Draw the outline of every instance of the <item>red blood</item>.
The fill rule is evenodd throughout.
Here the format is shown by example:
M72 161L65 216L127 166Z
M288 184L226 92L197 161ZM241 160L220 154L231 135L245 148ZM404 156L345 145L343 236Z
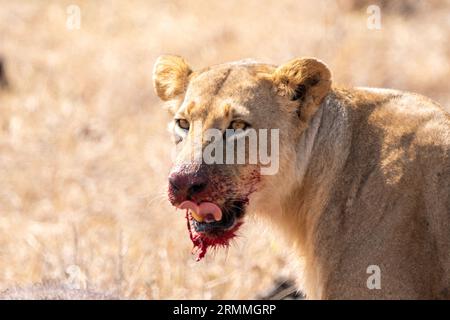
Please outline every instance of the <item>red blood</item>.
M226 231L219 236L211 237L201 233L196 232L192 227L192 216L188 215L188 210L186 210L186 214L187 226L190 238L193 244L192 254L198 253L196 261L203 259L206 254L209 247L216 247L221 246L225 247L229 246L230 240L236 236L236 232L242 223L242 222L237 223L232 229Z

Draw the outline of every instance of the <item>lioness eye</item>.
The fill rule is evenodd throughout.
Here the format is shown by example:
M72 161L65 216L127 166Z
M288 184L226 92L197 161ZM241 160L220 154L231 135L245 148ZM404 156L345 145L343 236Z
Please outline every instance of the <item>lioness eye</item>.
M244 130L248 128L249 126L246 122L239 120L234 120L236 121L232 121L229 128L235 130Z
M189 130L190 125L188 121L184 119L177 119L176 122L179 127L185 130Z

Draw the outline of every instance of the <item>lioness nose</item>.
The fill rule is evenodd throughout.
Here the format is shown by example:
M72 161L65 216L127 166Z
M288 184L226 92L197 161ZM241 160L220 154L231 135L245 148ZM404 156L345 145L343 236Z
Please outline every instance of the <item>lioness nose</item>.
M194 174L180 173L172 173L169 177L169 192L179 201L191 200L194 196L200 193L206 189L208 184L207 177L198 173Z

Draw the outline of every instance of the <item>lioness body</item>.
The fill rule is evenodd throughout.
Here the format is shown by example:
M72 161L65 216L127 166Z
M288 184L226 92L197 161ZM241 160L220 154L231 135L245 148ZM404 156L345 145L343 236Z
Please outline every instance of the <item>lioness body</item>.
M284 232L296 246L305 263L304 289L310 298L450 298L450 129L449 118L440 107L425 98L411 94L391 91L353 90L341 90L335 89L325 99L320 107L324 110L316 115L321 117L320 124L312 143L311 158L301 183L292 187L281 202L281 208L285 213L277 220ZM366 271L373 264L381 269L381 289L368 289L367 280L371 274ZM293 224L286 216L296 217L297 223ZM300 148L299 153L305 152Z
M384 89L343 89L331 86L331 73L321 61L308 58L295 59L279 67L251 62L232 63L216 66L194 73L181 58L165 56L156 63L154 76L156 90L161 99L169 101L171 112L186 123L201 120L207 127L225 130L233 120L232 114L236 113L254 128L276 128L280 130L280 160L278 174L252 179L248 178L251 166L217 166L207 172L213 183L188 200L198 202L213 201L226 211L229 195L234 199L248 195L247 211L269 219L285 238L303 264L304 270L298 274L301 287L309 299L353 298L450 298L450 116L437 104L419 95ZM192 130L186 128L184 137L179 139L181 145L176 164L188 160ZM172 174L182 171L184 175L198 176L201 169L191 166L173 170ZM169 191L174 206L184 199L175 187ZM367 282L373 271L379 271L377 284L373 287Z

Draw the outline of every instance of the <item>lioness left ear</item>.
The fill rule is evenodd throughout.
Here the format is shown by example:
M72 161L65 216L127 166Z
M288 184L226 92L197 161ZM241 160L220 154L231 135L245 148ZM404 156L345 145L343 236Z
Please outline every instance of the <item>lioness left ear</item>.
M184 59L178 56L168 55L162 55L156 61L153 70L153 80L155 91L161 100L166 101L174 98L185 93L189 79L189 75L193 72Z
M286 63L277 68L273 74L272 78L278 94L288 97L291 100L298 100L307 103L312 103L318 106L331 88L331 73L326 65L319 60L312 58L297 58Z

